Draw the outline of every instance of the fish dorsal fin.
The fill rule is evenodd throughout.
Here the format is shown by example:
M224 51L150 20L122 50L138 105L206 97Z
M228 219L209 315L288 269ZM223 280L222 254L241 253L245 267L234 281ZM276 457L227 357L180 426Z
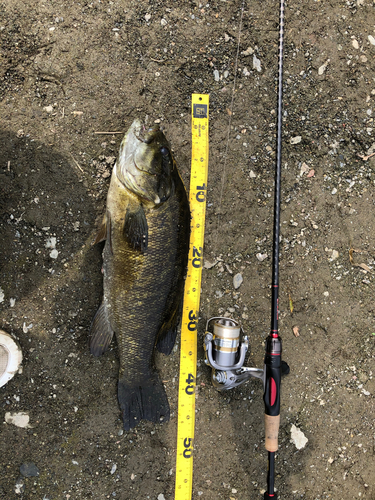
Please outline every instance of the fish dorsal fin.
M136 250L142 252L146 251L148 246L148 226L146 216L142 205L139 205L134 209L128 207L126 211L124 227L124 235L126 239L135 251Z

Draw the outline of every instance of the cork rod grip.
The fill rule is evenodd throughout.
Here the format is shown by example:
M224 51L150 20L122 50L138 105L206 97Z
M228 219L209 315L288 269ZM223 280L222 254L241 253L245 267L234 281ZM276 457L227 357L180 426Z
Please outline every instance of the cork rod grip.
M278 449L278 436L280 420L280 415L274 416L270 416L265 413L265 447L267 451L272 452L276 452Z

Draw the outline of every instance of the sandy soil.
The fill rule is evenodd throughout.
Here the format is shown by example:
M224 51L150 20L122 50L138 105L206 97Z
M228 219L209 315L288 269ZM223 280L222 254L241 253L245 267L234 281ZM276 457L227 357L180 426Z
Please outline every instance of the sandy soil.
M210 93L210 155L205 250L206 260L219 263L203 271L198 360L193 500L240 500L260 498L266 485L267 457L264 448L262 385L255 380L222 395L211 386L210 371L204 364L202 343L206 319L225 312L241 322L252 343L248 365L263 366L264 339L269 331L275 139L278 15L278 2L192 1L23 1L2 0L0 10L1 51L0 56L0 182L1 286L0 326L18 339L24 354L23 371L0 390L1 420L7 412L28 412L31 426L25 429L3 422L0 437L0 499L53 500L102 499L139 500L174 499L179 355L178 341L172 356L157 355L157 363L168 393L172 415L170 422L154 425L143 421L133 432L123 432L116 395L118 358L115 341L105 356L94 360L87 348L88 327L102 297L101 248L89 245L104 209L109 178L122 136L118 134L101 135L96 132L124 132L136 116L162 122L187 187L190 168L190 101L192 92ZM276 484L280 499L375 499L374 396L374 304L375 234L374 219L375 115L375 17L373 0L318 2L289 2L286 9L280 285L280 331L291 374L283 380L280 443L276 466ZM291 442L291 425L297 426L309 440L301 451ZM39 475L25 478L19 467L30 462L38 468ZM244 282L237 291L233 286L233 274L241 272ZM292 334L298 325L300 336Z

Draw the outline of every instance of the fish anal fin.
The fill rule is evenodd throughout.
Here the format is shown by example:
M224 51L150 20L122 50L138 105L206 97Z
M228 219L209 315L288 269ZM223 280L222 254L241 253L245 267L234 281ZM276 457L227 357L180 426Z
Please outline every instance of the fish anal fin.
M166 392L157 372L152 372L148 377L139 382L135 383L131 382L125 377L120 378L118 385L118 398L120 407L122 412L124 429L127 431L135 427L142 419L150 421L158 424L163 416L165 421L169 420L170 416L170 410Z
M164 354L168 355L171 353L175 343L177 335L177 325L174 327L170 328L164 332L161 333L156 344L156 349L157 347L158 351Z
M111 342L114 333L111 326L109 321L107 309L103 301L94 317L91 325L90 332L90 339L89 343L90 347L90 352L95 356L99 356L103 354L108 348Z
M146 216L142 205L138 205L135 209L127 208L125 216L124 229L124 235L126 239L132 248L141 252L143 252L147 249L148 245L148 226Z

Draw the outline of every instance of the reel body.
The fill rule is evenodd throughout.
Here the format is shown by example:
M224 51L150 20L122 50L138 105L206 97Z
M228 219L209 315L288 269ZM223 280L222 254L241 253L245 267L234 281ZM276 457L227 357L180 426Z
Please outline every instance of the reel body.
M249 342L238 322L232 319L224 317L213 317L207 321L204 341L205 357L205 363L212 368L212 382L215 388L221 391L230 389L242 384L252 377L260 379L265 385L265 370L257 368L247 367L243 366L245 359L246 353L249 347ZM213 325L213 332L208 331L212 323Z

